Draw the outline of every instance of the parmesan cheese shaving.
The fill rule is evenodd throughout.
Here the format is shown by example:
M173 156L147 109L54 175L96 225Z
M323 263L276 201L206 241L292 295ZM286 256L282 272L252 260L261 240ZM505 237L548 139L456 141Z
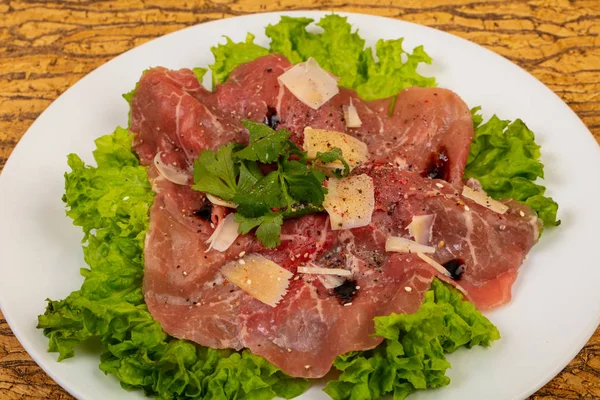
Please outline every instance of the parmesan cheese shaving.
M353 104L352 98L350 98L349 105L345 105L341 108L343 108L344 117L347 127L352 128L356 128L362 126L362 121L361 121L356 108Z
M238 237L239 233L238 234L239 223L235 221L235 217L233 213L231 213L221 220L213 233L206 242L209 246L205 253L213 249L222 252L226 251Z
M330 222L332 230L350 229L369 225L371 221L372 215L374 208L374 190L372 178L365 174L353 176L341 180L333 178L328 179L328 192L325 196L323 205L330 217Z
M237 260L229 262L222 267L221 271L228 280L239 287L251 296L260 301L274 308L287 293L289 282L293 274L272 261L258 254L248 254L243 259L245 264L240 264Z
M385 246L385 250L388 252L415 253L435 253L435 247L423 245L405 238L392 236L387 238Z
M304 130L304 147L309 158L315 158L318 152L324 153L335 147L339 147L345 160L348 164L351 170L369 159L367 144L351 136L344 133L330 130L314 129L308 126ZM330 170L343 169L343 165L340 161L332 163L326 164L325 167Z
M333 275L319 275L319 277L318 278L326 289L333 289L343 284L345 280L341 277Z
M289 90L301 102L315 110L319 108L334 96L340 92L337 83L337 79L320 67L315 59L311 57L305 62L296 64L278 77L278 82Z
M417 256L437 270L439 272L444 275L448 277L452 277L449 271L445 269L442 265L438 263L434 260L424 254L420 253L417 253Z
M332 275L341 276L352 276L352 272L348 270L339 268L333 268L311 267L305 267L301 266L297 269L299 273L310 274Z
M213 204L218 205L229 208L233 208L233 209L237 208L237 204L233 203L234 202L224 200L219 197L213 195L206 192L206 196L209 201Z
M188 182L190 176L187 172L180 170L174 166L166 164L162 161L161 156L161 152L157 152L154 158L154 164L156 168L160 175L169 181L176 184L181 185L186 185Z
M489 197L484 191L477 191L465 185L462 191L462 196L471 200L480 205L500 214L504 214L509 208L509 207L502 203Z
M435 216L436 215L431 214L427 215L423 215L413 216L410 224L406 228L409 232L409 233L417 243L422 245L426 245L431 242L432 236L432 229Z

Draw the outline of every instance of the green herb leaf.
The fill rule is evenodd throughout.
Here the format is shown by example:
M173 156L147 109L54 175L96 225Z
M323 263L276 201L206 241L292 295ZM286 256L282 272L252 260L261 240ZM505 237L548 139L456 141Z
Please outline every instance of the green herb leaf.
M248 190L238 191L232 200L238 205L237 213L249 218L256 218L270 213L272 209L284 207L285 203L282 198L282 189L279 179L279 175L277 171L273 171L259 180L251 187Z
M194 172L194 189L215 195L237 203L236 218L245 223L240 227L240 233L246 233L257 226L256 237L268 248L276 247L280 242L278 237L283 219L321 211L327 189L322 185L326 175L315 167L315 162L326 162L341 161L345 167L346 175L349 169L339 148L335 148L325 153L319 153L316 160L310 161L305 153L289 140L290 133L284 130L276 131L261 123L242 121L249 132L250 138L248 146L244 147L237 144L230 144L213 151L204 150L195 163ZM264 176L259 167L258 162L265 164L277 163L277 169Z
M226 200L232 200L236 194L237 188L237 184L238 166L233 162L232 155L233 151L237 148L236 144L231 143L221 147L217 151L203 150L194 165L194 185L191 187L196 190L212 194Z
M237 191L247 191L260 180L264 176L255 162L243 162L239 164L239 171L240 171Z
M348 164L343 157L343 152L337 147L335 147L330 150L323 153L319 152L318 151L314 161L319 161L325 164L331 163L339 161L343 164L343 169L334 171L338 178L345 177L349 175L350 169Z
M242 122L245 127L249 130L250 136L250 142L248 146L243 149L236 152L234 156L239 159L253 161L259 161L263 163L272 163L277 161L281 155L285 154L285 151L288 147L288 139L291 133L286 130L275 131L266 125L261 123L252 122L247 120Z
M322 205L326 189L323 185L325 177L323 173L301 162L292 160L282 162L282 167L281 176L284 181L290 196L293 200L289 202L291 204L295 202L306 203L318 206Z
M280 243L280 237L281 227L283 223L283 217L282 213L268 213L268 214L255 218L247 218L237 213L235 217L240 226L239 230L241 234L246 234L256 227L259 227L256 231L256 235L260 242L267 248L276 248Z

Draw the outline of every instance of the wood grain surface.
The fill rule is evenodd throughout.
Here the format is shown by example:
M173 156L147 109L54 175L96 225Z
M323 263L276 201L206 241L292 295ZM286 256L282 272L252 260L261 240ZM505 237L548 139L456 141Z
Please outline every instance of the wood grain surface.
M431 26L468 39L501 54L527 70L555 91L582 119L600 143L600 0L508 0L489 1L479 0L279 0L193 0L179 1L157 0L99 0L10 1L0 0L0 171L14 147L30 125L52 101L90 71L123 52L161 35L198 23L243 14L277 10L314 9L358 12L392 17ZM25 352L0 313L0 399L72 399L69 395L48 377ZM563 399L600 399L600 328L573 361L554 379L529 399L538 400Z

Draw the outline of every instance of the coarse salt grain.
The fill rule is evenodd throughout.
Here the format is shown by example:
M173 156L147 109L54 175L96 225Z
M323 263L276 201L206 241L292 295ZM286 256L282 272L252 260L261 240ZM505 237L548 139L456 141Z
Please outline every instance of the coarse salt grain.
M406 292L411 292L412 290L412 288L408 286L404 287L404 288Z

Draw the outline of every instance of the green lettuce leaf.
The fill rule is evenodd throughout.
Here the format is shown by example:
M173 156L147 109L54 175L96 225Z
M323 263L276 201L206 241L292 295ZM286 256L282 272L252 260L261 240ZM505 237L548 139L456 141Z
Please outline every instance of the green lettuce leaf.
M224 82L231 71L240 64L251 61L269 53L278 53L284 55L294 64L304 61L311 57L315 58L319 65L340 78L339 85L356 90L359 96L366 100L378 99L393 96L406 87L415 86L432 87L436 85L435 78L422 77L416 70L420 63L431 63L431 59L419 45L412 53L407 53L402 46L403 40L379 40L375 46L376 62L371 47L365 48L365 42L347 21L347 17L331 14L322 18L316 25L323 29L323 33L311 33L306 28L314 21L309 18L296 18L283 16L278 24L267 26L266 33L271 40L269 50L253 43L254 37L250 35L244 43L234 43L228 39L227 43L212 49L216 63L212 65L214 85Z
M89 267L80 270L85 279L81 288L60 301L48 301L46 312L38 317L38 325L49 339L49 351L59 352L59 360L74 356L74 347L90 339L99 339L102 349L100 370L117 377L124 388L141 388L147 395L155 395L162 399L271 399L275 397L293 398L307 389L307 380L290 378L265 360L246 351L240 352L209 349L169 337L152 317L145 304L142 291L144 238L149 222L149 211L154 195L147 177L147 172L131 150L132 136L127 129L117 128L113 134L97 139L94 154L98 167L87 166L77 155L69 154L68 161L71 171L65 175L65 194L63 198L67 205L67 214L84 232L83 248L85 260ZM217 163L214 168L228 170L230 166Z
M463 346L470 348L476 345L489 346L491 342L500 338L499 332L470 302L464 301L460 292L436 279L432 283L431 289L425 293L424 303L415 314L394 314L375 318L375 335L385 338L384 342L374 350L362 352L352 352L338 357L333 365L342 372L338 379L327 383L325 390L334 400L357 399L365 400L378 398L391 394L396 399L403 399L417 390L442 387L449 384L450 380L444 373L450 366L444 354L450 353Z
M519 119L512 122L500 119L494 115L487 123L482 123L483 119L477 112L481 108L477 107L471 111L474 116L475 136L471 146L465 172L465 178L477 178L485 191L494 199L511 198L524 202L535 210L546 226L556 226L561 223L557 219L558 204L550 198L544 196L546 188L535 181L539 178L544 178L543 165L539 160L540 156L540 146L535 143L534 133Z
M216 61L210 67L212 74L213 89L218 84L224 82L232 71L239 65L253 60L260 57L268 54L268 50L254 43L254 35L248 33L245 42L234 43L230 38L226 37L226 44L220 44L210 49Z

